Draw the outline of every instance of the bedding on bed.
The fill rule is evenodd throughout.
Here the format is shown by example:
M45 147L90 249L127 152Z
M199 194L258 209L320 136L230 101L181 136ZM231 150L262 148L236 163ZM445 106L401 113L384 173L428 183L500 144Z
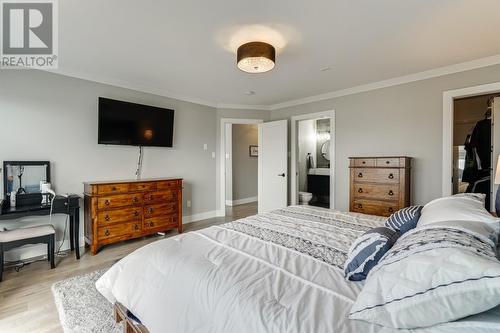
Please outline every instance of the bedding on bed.
M290 207L158 241L137 250L114 265L96 283L97 289L112 303L118 301L132 311L151 332L343 332L393 332L389 329L361 321L348 319L349 313L364 283L345 281L343 267L350 245L356 238L372 228L384 225L385 218L355 213L346 213L307 206ZM482 314L480 320L476 318L435 326L437 332L494 332L499 326L495 308L490 314ZM432 328L417 332L435 332Z

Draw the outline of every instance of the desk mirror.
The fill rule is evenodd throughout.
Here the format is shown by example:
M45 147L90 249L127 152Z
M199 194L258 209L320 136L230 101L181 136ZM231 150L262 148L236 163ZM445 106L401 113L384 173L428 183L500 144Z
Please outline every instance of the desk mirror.
M18 195L38 193L41 193L40 182L46 182L50 183L50 162L46 161L3 161L4 187L4 192L5 198L8 193L16 191Z

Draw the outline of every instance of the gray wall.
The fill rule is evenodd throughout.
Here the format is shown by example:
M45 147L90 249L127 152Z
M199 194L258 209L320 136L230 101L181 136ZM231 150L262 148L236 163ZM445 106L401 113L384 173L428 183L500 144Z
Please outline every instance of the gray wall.
M316 166L317 159L316 148L316 120L309 119L307 120L302 120L298 122L298 154L297 158L298 176L298 185L299 191L307 192L307 177L309 169L307 163L307 156L309 152L314 160L314 165Z
M441 196L442 174L442 125L443 91L500 81L500 64L479 69L361 93L271 111L272 120L286 119L294 115L330 110L335 110L336 116L335 140L336 144L336 209L348 210L348 193L349 189L348 164L348 156L377 155L407 155L414 158L412 173L412 202L417 203L424 203Z
M215 214L216 200L214 195L216 166L216 160L210 152L215 151L217 109L134 91L39 71L15 70L3 70L0 76L0 117L2 121L0 153L0 160L51 160L52 182L57 193L76 193L81 195L83 191L82 181L92 180L133 179L138 156L138 147L97 145L97 101L99 96L175 109L174 148L145 148L143 178L154 177L181 177L185 179L184 200L184 214L195 218ZM0 226L11 228L38 223L47 223L49 219L35 218L30 220L2 222ZM58 240L64 227L64 217L58 216L53 219L59 232ZM188 199L193 203L191 209L185 205ZM203 144L208 144L208 151L203 150Z
M249 156L249 145L258 145L258 125L242 124L234 124L232 127L232 182L233 186L232 191L232 200L238 200L256 197L258 188L257 187L258 158Z

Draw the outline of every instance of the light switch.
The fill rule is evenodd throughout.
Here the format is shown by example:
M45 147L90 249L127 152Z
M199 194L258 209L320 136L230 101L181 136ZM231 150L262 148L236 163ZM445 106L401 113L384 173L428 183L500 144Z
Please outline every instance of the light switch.
M208 144L205 143L203 146L204 151L207 151L208 149Z
M216 156L215 152L212 152L212 157L214 160Z

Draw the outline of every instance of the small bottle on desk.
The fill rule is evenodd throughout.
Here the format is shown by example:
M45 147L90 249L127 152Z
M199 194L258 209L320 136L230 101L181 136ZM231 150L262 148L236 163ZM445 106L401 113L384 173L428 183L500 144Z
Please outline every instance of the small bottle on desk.
M10 194L10 206L12 207L16 207L16 196L17 192L16 191L12 191Z

